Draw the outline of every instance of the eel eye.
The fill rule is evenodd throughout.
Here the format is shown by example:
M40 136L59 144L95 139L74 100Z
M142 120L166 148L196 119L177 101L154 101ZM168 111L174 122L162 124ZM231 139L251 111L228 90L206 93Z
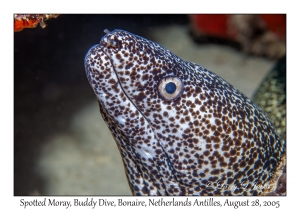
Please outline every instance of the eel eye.
M173 77L166 77L160 80L158 86L158 91L161 97L166 100L175 100L179 98L181 96L183 92L184 86L181 80L177 77L171 76Z

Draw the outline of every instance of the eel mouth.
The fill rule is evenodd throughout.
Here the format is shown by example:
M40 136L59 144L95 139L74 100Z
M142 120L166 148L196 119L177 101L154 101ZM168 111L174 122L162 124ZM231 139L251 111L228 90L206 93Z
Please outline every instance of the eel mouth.
M147 118L142 112L135 104L130 97L126 90L123 86L118 74L118 72L115 67L117 65L114 61L112 57L112 52L115 53L116 53L119 51L121 43L120 44L121 41L117 39L117 35L115 34L119 31L115 30L111 32L109 32L106 28L104 31L106 34L101 40L99 44L100 48L99 49L108 57L113 71L118 81L118 85L123 93L124 93L126 97L135 108L143 117L149 124L150 126L151 124ZM152 125L151 128L152 130Z
M176 183L180 183L182 185L190 186L185 183L182 182L180 178L180 172L175 170L173 163L171 159L161 143L152 124L143 113L136 105L133 100L132 100L124 87L123 87L119 77L118 72L116 69L117 63L115 63L113 57L114 53L118 53L121 48L122 48L121 43L122 45L121 40L118 39L118 30L114 30L116 31L109 32L104 36L102 38L99 44L99 45L94 46L109 58L106 60L110 63L110 67L106 67L104 71L110 71L110 74L114 75L116 77L117 81L117 86L121 92L123 92L126 98L134 108L147 123L150 127L151 132L153 133L154 141L159 144L159 146L165 157L165 167L169 169L170 172L173 176ZM144 151L144 157L153 157L154 154L150 152ZM134 146L135 148L135 145L131 145ZM151 173L148 174L151 175ZM146 125L145 128L146 130Z
M121 82L117 71L115 67L116 65L112 57L112 53L116 53L119 51L121 43L120 44L121 41L117 39L117 36L118 30L113 30L115 31L109 32L106 28L104 31L107 35L103 36L98 46L99 50L101 50L109 59L110 65L111 63L111 68L108 70L111 71L111 69L116 76L118 82L118 86L125 96L129 101L142 116L147 122L149 124L152 131L155 135L155 131L151 125L151 123L138 107L137 107L133 101L130 97L126 90L123 86ZM156 135L155 136L156 141L158 141L158 139ZM130 71L130 70L131 69L127 70Z

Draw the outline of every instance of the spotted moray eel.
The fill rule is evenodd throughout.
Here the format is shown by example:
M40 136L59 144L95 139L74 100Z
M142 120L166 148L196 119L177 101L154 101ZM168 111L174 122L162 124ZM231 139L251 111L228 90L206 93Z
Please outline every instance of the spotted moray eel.
M282 167L285 163L285 147L268 117L254 104L239 91L223 79L199 65L191 62L184 61L165 48L149 40L122 30L115 30L111 32L105 30L106 35L101 39L100 43L92 47L88 52L85 58L85 69L88 80L98 99L101 113L117 144L124 164L126 176L133 195L264 195L276 190L276 184L282 173Z

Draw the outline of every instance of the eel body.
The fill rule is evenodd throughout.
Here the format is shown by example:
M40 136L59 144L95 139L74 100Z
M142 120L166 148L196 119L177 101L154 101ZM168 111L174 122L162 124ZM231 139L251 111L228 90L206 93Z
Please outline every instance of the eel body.
M267 116L249 99L223 79L200 65L182 60L167 49L149 40L122 30L115 30L111 32L105 30L106 34L97 45L93 46L88 52L85 58L85 69L88 80L98 99L101 113L117 144L123 161L126 175L133 195L265 195L275 190L281 173L285 158L285 145Z
M284 141L286 140L286 56L282 56L284 57L280 58L272 69L268 74L259 87L254 95L253 100L268 116L271 120L276 128L279 135L281 135Z

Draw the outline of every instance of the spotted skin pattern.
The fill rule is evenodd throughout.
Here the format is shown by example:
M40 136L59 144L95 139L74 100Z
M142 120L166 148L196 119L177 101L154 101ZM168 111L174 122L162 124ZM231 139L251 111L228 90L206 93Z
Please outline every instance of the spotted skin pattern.
M283 145L272 124L263 112L239 91L220 77L197 64L182 60L171 52L156 43L122 30L106 31L106 34L99 43L90 49L85 58L85 68L88 79L99 101L100 111L118 146L124 165L129 185L134 195L262 195L266 193L266 186L272 180L285 151L285 145ZM158 87L159 82L170 77L182 82L183 88L173 100L166 100Z

